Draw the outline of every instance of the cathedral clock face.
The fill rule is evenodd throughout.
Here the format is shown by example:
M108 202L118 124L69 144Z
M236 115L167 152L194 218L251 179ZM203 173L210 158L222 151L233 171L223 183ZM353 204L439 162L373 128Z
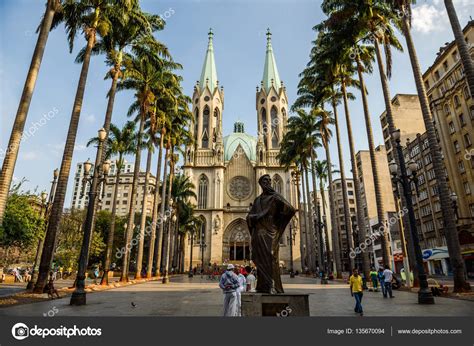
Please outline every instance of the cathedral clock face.
M231 197L238 200L242 200L248 198L251 192L251 185L249 179L245 177L241 176L235 176L237 177L232 178L228 186L228 192Z

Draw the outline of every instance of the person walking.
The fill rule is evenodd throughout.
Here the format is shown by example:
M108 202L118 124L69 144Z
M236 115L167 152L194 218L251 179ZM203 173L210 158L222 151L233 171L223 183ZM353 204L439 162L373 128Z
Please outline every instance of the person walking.
M389 298L394 298L393 294L392 293L392 287L393 273L390 269L388 265L385 265L385 268L383 272L384 278L384 283L385 287L384 298L387 298L387 294L391 297Z
M385 270L381 267L379 267L377 274L378 279L381 287L382 293L384 297L386 296L385 287L384 280L385 282L385 277L383 271Z
M378 274L374 267L372 267L370 273L369 273L372 283L373 291L376 292L378 291Z
M219 287L223 290L224 298L224 308L223 317L229 317L238 316L237 309L237 295L236 291L240 286L239 281L237 276L234 272L234 268L235 268L233 264L229 264L226 271L222 275L219 282Z
M360 316L363 316L362 300L363 294L363 286L362 277L360 276L357 268L353 268L353 273L349 279L350 287L351 294L355 299L356 304L354 310L355 312L360 314Z
M241 293L246 291L246 280L245 276L241 273L240 267L236 267L238 268L235 268L235 273L237 276L239 284L239 286L236 291L237 303L237 315L241 317Z

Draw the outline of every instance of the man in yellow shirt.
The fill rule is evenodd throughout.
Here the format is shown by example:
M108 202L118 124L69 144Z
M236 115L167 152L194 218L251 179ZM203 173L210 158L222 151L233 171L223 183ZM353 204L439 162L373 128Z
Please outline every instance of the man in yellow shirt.
M353 275L351 276L349 281L351 294L355 299L356 303L354 310L355 312L360 314L360 316L363 316L363 311L361 301L362 301L363 293L363 286L362 277L360 276L357 268L353 268Z

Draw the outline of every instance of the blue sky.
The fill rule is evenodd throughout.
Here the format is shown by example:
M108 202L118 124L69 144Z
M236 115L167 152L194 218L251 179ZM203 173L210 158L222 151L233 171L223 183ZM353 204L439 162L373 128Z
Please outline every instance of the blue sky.
M207 43L207 33L210 27L214 29L214 47L219 80L225 91L225 103L223 117L225 135L232 131L234 122L238 119L245 122L246 132L256 135L255 89L262 77L266 42L265 32L267 27L271 27L273 47L280 75L286 86L290 103L295 100L298 76L307 62L312 40L316 37L311 28L324 17L320 9L321 1L309 0L227 0L184 0L164 1L142 0L142 9L161 15L167 19L166 28L156 36L169 47L175 60L183 64L184 90L190 96L196 80L199 79ZM50 34L29 113L26 128L30 128L48 113L50 120L40 126L36 125L36 132L22 143L14 176L16 180L25 177L28 181L24 188L48 191L53 169L60 166L61 159L79 73L80 65L73 63L77 52L86 43L82 36L77 37L73 54L69 53L64 30L62 25ZM0 148L6 147L36 39L35 31L44 10L44 0L1 0L0 6ZM106 93L111 82L102 78L107 70L102 55L92 58L73 160L71 180L77 163L94 157L94 150L84 146L102 125L106 106ZM453 39L442 0L419 1L414 10L413 33L423 71L431 65L440 46ZM407 53L394 53L393 74L390 84L392 95L399 93L415 93L415 88ZM379 116L384 109L378 74L376 69L373 75L366 78L376 144L382 144ZM368 149L360 98L350 103L357 150ZM120 92L116 98L113 121L120 126L127 120L126 112L133 98L132 92ZM470 0L456 0L455 4L463 26L473 13L474 6ZM344 139L344 152L347 172L350 172L349 147ZM72 188L69 184L65 207L69 207ZM334 140L330 148L336 162L336 149ZM345 124L341 121L345 140Z

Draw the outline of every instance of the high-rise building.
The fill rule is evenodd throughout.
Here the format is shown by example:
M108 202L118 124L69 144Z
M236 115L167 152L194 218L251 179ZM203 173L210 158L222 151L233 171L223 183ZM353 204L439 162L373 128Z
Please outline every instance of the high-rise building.
M392 99L391 103L392 105L392 113L394 125L396 129L400 129L401 137L401 143L405 143L407 139L414 139L418 133L423 133L426 131L421 111L418 95L408 94L396 94ZM386 117L386 110L380 116L380 120L383 132L383 136L388 159L388 163L395 159L390 139L390 135L388 127L388 123Z
M348 249L347 235L352 236L354 230L346 230L344 221L345 217L344 210L342 179L335 179L332 184L333 196L336 225L332 225L332 227L337 227L339 236L343 267L343 271L351 271L349 257L350 249ZM355 199L354 184L353 179L346 178L347 196L349 207L349 212L352 222L352 227L355 228L357 224L356 220L357 212Z
M134 163L124 162L121 172L118 192L117 197L117 205L116 212L118 216L123 216L128 214L131 195L130 195L133 179ZM78 163L75 175L75 181L71 208L80 209L86 208L88 204L88 194L91 183L87 183L83 188L84 180L83 181L84 173L83 163ZM115 189L117 168L115 161L112 161L109 173L106 180L106 184L101 185L99 209L112 211L113 194ZM140 172L137 193L137 198L136 202L137 206L136 210L141 210L143 199L143 191L145 179L145 172ZM148 189L148 194L151 195L155 187L155 177L150 173ZM146 210L147 214L151 214L153 200L153 196L149 196L147 202ZM93 164L88 177L92 177L94 166ZM84 188L83 194L81 193Z
M366 225L370 225L370 230L373 231L373 226L378 224L376 198L371 159L370 154L368 150L360 150L356 155L356 162L358 169L359 175L361 199L364 217L364 221ZM388 166L387 154L385 146L381 145L375 148L375 153L378 177L380 182L381 195L384 206L384 210L386 214L386 220L389 220L392 214L396 212L395 200L392 187L390 183L391 178ZM377 239L373 245L373 252L376 257L371 259L371 263L381 263L383 258L382 255L381 240ZM399 239L398 233L398 221L397 224L389 224L391 245L394 239ZM394 257L397 253L397 250L392 245L391 250Z
M474 216L474 101L469 89L467 81L455 42L453 41L441 47L434 62L423 75L432 113L434 119L439 140L443 153L451 190L457 195L457 200L459 219L459 226L463 228L474 228L473 220L466 219ZM474 21L471 20L463 30L472 57L474 58Z
M190 246L185 246L185 265L189 267L190 261L193 265L225 262L244 263L251 258L250 235L246 221L246 217L253 200L262 192L257 180L264 174L270 174L274 189L285 197L293 206L297 207L297 192L291 178L291 172L282 167L277 159L282 138L286 128L288 109L288 97L278 71L273 51L270 31L268 32L263 77L257 90L255 99L250 101L256 102L256 115L255 120L258 125L258 136L254 137L245 132L244 123L236 121L233 133L223 137L224 90L219 84L214 54L213 31L209 35L208 45L200 79L195 86L192 98L192 110L194 117L193 135L195 140L194 145L186 147L185 159L183 167L184 173L196 187L196 203L195 216L201 218L202 222L200 231L196 232L193 244L196 248L191 255ZM290 267L289 225L281 238L280 249L280 261L285 269ZM300 247L300 231L294 228L295 239L293 249L294 270L301 270ZM293 221L290 225L299 225Z

